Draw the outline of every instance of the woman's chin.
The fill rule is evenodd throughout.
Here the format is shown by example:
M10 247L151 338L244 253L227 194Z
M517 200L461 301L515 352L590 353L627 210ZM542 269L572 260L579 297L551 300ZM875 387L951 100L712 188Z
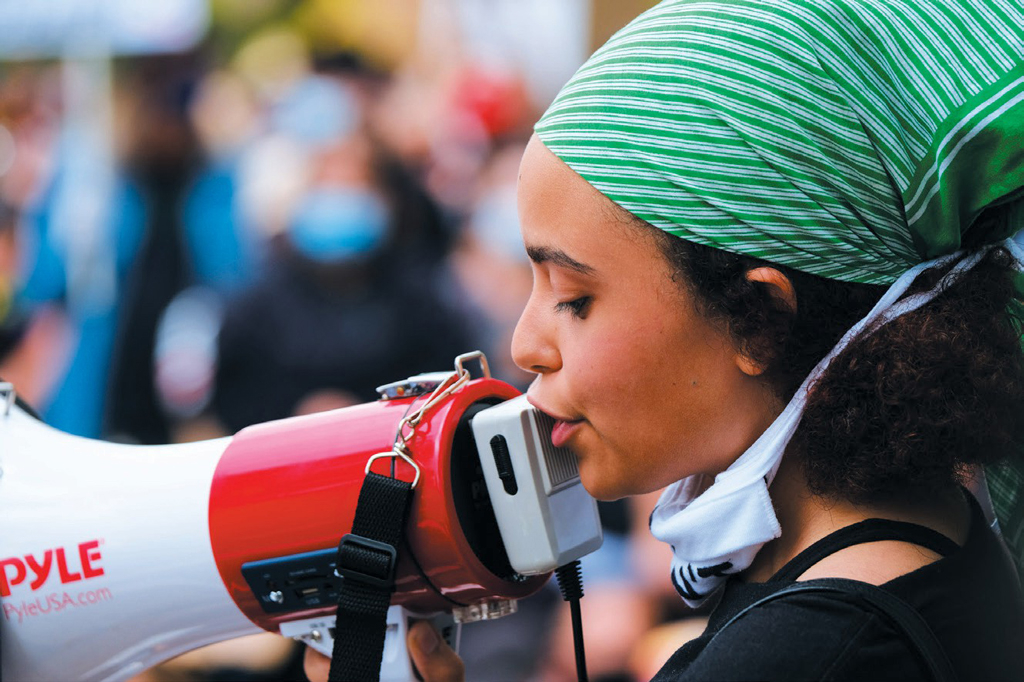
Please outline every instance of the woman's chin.
M588 467L580 465L580 474L581 482L583 486L591 496L600 501L610 502L626 496L630 493L624 490L620 482L614 481L610 481L605 477L588 472Z

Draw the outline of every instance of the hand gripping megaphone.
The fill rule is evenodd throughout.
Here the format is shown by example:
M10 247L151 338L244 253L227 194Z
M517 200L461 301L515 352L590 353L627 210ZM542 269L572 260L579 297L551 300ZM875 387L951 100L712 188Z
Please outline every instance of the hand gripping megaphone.
M552 447L547 417L531 409L512 386L488 377L482 354L458 358L455 372L423 375L384 386L378 402L248 427L232 437L182 445L134 447L74 437L47 426L13 403L13 390L0 417L0 657L3 682L70 680L122 680L189 649L264 630L301 639L329 654L339 588L344 580L334 569L340 540L351 530L360 488L368 471L416 481L396 567L381 680L413 679L402 635L405 615L452 614L454 622L471 622L512 612L515 601L538 591L553 569L599 548L601 533L595 502L582 490L572 454ZM462 361L479 356L485 375L471 379ZM407 443L408 460L390 456L400 435ZM407 428L410 414L420 415L414 429Z

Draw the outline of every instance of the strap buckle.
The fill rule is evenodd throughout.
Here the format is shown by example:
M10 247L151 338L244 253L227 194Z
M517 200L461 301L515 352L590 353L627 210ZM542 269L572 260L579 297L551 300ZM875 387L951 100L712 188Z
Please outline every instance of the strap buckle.
M391 590L394 586L397 560L397 551L394 546L359 535L350 533L343 536L338 546L338 557L335 573L346 580L352 580L378 588ZM374 558L346 553L346 549L368 551L374 555L384 554L387 558L386 566L380 566Z
M363 473L368 475L371 471L371 467L374 461L383 458L398 458L403 460L413 468L415 475L411 487L415 489L420 479L421 473L420 467L416 463L400 446L396 445L395 449L391 451L379 453L371 456L368 460Z

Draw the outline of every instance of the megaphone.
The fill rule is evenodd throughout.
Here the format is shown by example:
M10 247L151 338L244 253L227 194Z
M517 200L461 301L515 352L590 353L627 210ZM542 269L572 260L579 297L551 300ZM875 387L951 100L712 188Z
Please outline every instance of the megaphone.
M419 615L452 614L456 622L469 622L510 613L516 601L537 592L554 568L599 548L602 536L595 502L582 490L571 453L551 448L549 425L508 385L485 373L439 399L436 392L454 373L422 375L381 387L382 400L329 412L271 422L243 429L236 436L185 445L133 446L83 439L53 429L10 402L0 417L0 654L4 681L123 680L169 658L199 646L264 630L302 639L328 653L341 578L334 569L340 539L351 529L359 491L367 472L417 479L394 580L392 609ZM393 637L381 679L412 679L403 639ZM406 438L412 464L380 454L393 452L397 437ZM412 413L423 416L414 430L403 432ZM466 373L459 356L454 374Z

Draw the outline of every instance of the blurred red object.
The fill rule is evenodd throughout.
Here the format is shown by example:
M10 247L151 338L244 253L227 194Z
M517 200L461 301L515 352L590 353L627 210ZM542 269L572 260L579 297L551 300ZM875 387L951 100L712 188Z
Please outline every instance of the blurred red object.
M522 78L518 73L497 71L468 67L455 78L452 90L451 103L455 111L471 115L478 120L492 139L516 132L523 126L530 111L528 96Z

